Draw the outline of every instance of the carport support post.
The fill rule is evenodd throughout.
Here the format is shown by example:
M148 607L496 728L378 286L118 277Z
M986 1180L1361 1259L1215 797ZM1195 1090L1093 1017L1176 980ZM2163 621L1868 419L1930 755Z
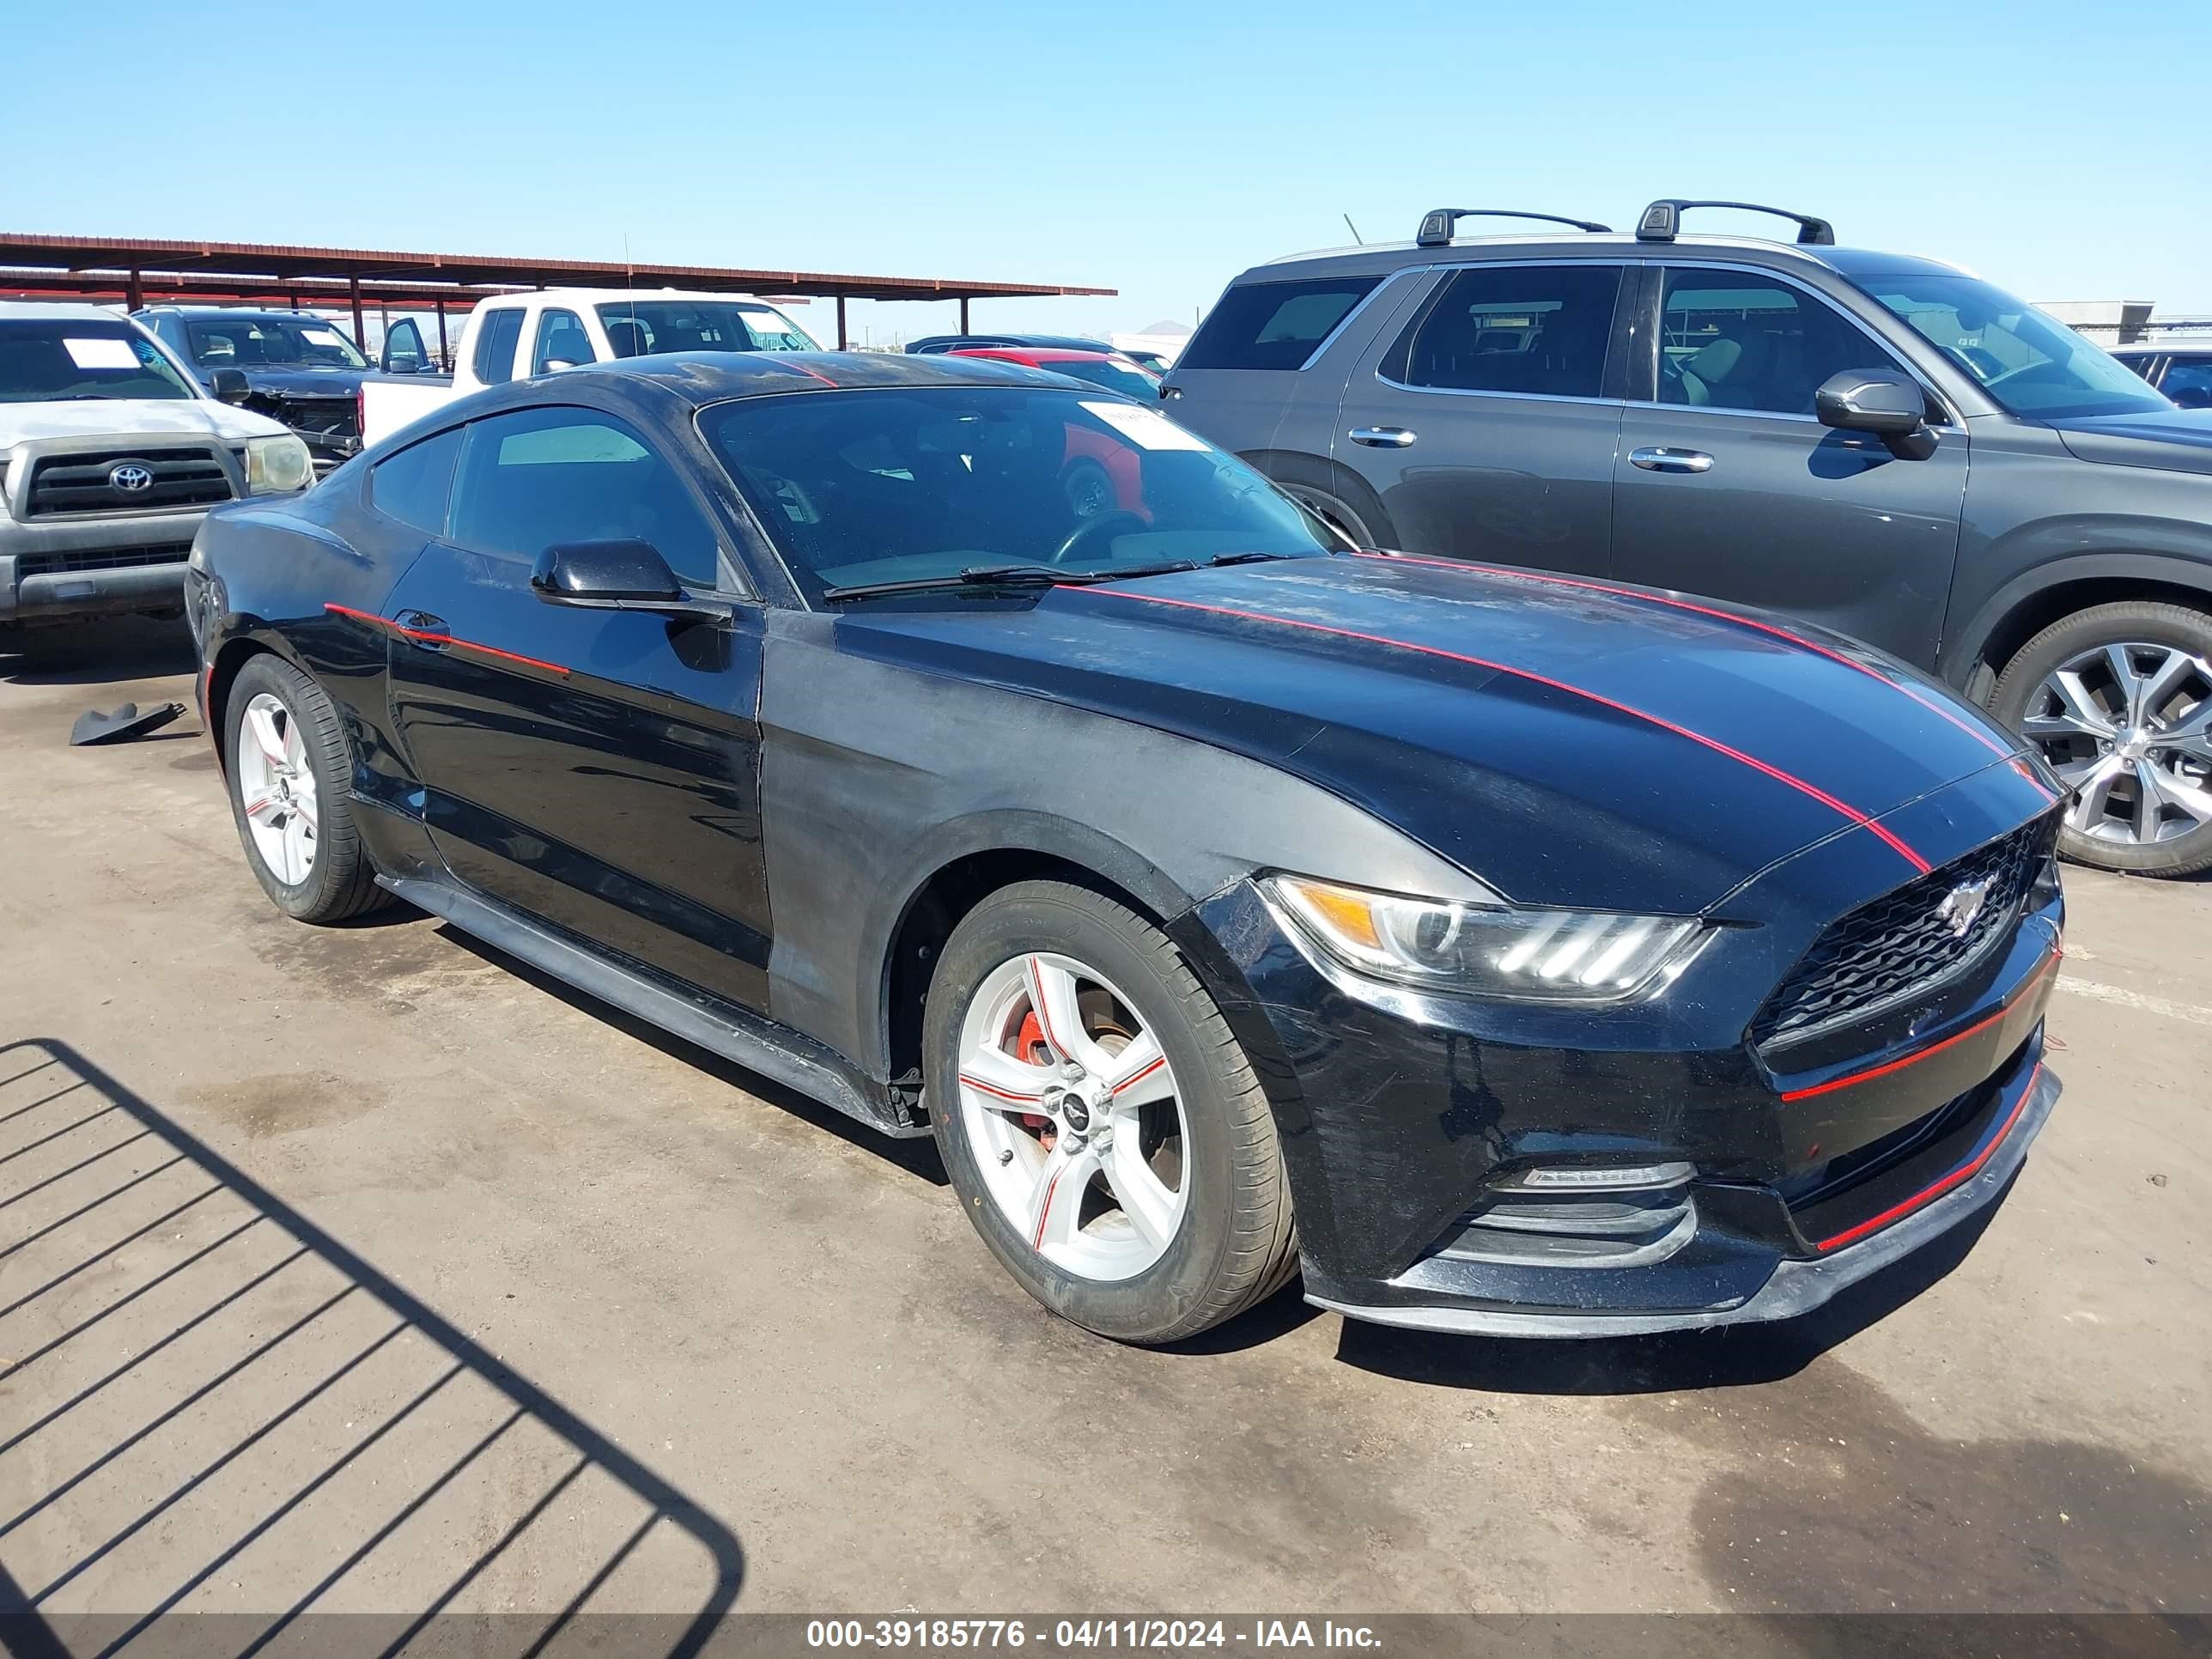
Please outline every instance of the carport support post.
M126 297L128 309L134 313L144 307L142 272L134 267L129 271Z
M349 275L348 280L354 331L354 343L357 349L365 350L365 333L362 298L358 276Z
M963 295L959 301L959 321L958 332L963 336L969 335L969 301L968 296Z
M846 296L841 294L836 297L837 348L842 352L848 348L847 327Z
M439 331L441 367L450 372L451 356L447 340L447 317L444 301L441 296L435 302Z

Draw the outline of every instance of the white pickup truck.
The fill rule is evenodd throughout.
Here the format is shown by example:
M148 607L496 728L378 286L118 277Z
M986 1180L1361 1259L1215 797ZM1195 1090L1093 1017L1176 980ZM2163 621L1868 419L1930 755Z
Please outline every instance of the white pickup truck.
M431 356L413 319L396 323L385 340L381 362L395 377L366 381L361 386L361 440L366 447L455 398L518 379L618 358L678 351L819 350L819 343L774 306L727 295L683 291L568 289L502 296L481 301L468 316L453 354L454 372L450 378L406 372Z

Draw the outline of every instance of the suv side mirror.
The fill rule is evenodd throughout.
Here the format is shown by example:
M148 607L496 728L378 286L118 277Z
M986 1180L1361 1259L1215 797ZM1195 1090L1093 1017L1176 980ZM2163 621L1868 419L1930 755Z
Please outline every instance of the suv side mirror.
M1821 424L1838 429L1867 433L1881 438L1893 455L1907 459L1926 459L1936 452L1936 439L1926 425L1927 398L1920 385L1909 376L1889 369L1844 370L1831 377L1815 392L1815 412Z
M560 544L548 547L535 562L530 586L542 601L586 608L641 611L695 619L720 619L728 615L726 606L693 598L684 588L659 551L648 543L635 539L604 539Z
M232 405L242 405L252 394L251 384L244 372L235 368L212 368L210 378L210 390L218 400Z
M396 374L416 374L422 372L423 366L419 357L412 353L393 353L386 350L380 367L384 373Z

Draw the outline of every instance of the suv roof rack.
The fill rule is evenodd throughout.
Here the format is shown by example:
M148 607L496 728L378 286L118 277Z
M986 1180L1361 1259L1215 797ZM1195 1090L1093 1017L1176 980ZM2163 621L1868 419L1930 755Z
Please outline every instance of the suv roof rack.
M1490 216L1541 222L1568 226L1585 232L1608 234L1611 228L1601 223L1542 213L1499 210L1438 208L1424 215L1415 240L1416 246L1431 247L1449 246L1454 235L1457 220L1469 216Z
M1793 221L1801 228L1795 240L1801 245L1833 246L1835 239L1832 225L1826 220L1778 208L1747 202L1664 198L1650 203L1642 212L1635 234L1639 241L1674 242L1679 232L1681 213L1686 209L1730 209L1765 214Z

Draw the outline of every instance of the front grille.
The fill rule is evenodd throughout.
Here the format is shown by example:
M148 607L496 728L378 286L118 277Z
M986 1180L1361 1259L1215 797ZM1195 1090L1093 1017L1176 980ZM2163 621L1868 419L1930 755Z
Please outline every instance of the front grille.
M229 477L217 453L208 447L155 447L50 456L33 460L26 494L26 515L33 519L68 514L141 512L224 501L233 498ZM118 466L143 466L151 476L151 483L136 490L120 489L110 478Z
M1966 967L2011 931L2055 842L2056 820L2037 820L1862 907L1832 925L1798 963L1753 1022L1753 1041L1760 1044L1803 1036L1844 1020L1857 1018L1930 989ZM1944 912L1945 901L1955 888L1985 880L1990 884L1980 910L1962 936Z
M190 558L190 542L153 546L94 551L44 552L18 556L17 570L20 576L60 574L183 563Z

